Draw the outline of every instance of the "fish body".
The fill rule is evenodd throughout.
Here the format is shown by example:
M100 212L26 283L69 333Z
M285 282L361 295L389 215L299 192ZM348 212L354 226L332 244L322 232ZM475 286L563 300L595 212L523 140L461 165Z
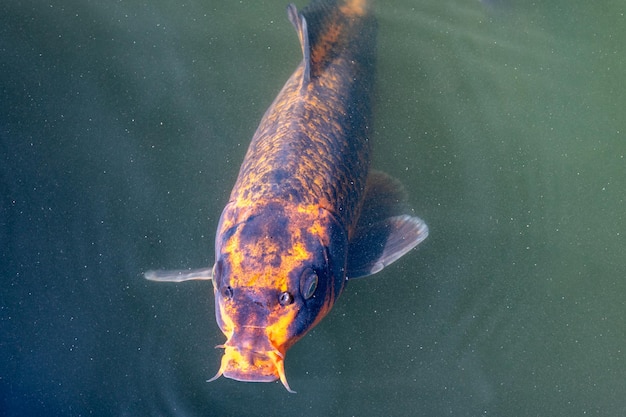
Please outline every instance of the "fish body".
M349 279L373 274L400 257L426 238L429 229L419 218L406 214L403 189L397 181L382 173L370 170L370 148L371 98L374 81L376 24L364 0L329 1L315 0L300 13L293 4L288 6L288 16L298 35L304 58L264 115L253 137L228 202L221 215L215 239L215 264L211 270L148 272L146 278L159 281L181 281L189 279L213 279L216 319L227 340L222 346L224 353L219 371L213 379L223 376L241 381L264 382L280 380L290 392L284 369L285 352L329 312Z

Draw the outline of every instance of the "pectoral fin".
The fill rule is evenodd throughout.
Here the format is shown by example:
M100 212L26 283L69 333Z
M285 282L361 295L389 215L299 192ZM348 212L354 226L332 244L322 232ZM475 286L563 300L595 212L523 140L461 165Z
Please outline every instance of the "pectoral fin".
M211 280L212 278L213 268L203 268L205 269L185 270L171 270L167 271L163 270L148 271L144 273L144 277L148 280L162 282L181 282L191 280Z
M428 236L428 226L418 217L403 215L388 218L372 225L361 231L350 244L347 275L349 279L372 275L398 259L420 243Z
M373 171L368 179L367 187L363 210L354 234L350 241L348 253L347 275L349 279L367 276L378 272L401 257L425 239L428 235L428 227L420 218L406 214L398 214L407 211L405 207L405 193L400 183L382 172Z

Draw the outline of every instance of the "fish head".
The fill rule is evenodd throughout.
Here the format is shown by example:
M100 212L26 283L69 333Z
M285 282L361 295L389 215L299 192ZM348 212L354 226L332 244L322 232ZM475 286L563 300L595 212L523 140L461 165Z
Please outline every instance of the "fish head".
M230 222L227 210L223 213L216 241L216 261L213 273L216 315L218 325L227 338L226 342L218 347L225 348L220 369L214 379L222 375L235 380L254 382L268 382L280 379L284 386L291 391L285 377L284 360L286 351L326 315L344 286L347 254L347 238L343 229L330 213L318 207L300 207L289 210L281 204L272 204L246 211L241 222Z

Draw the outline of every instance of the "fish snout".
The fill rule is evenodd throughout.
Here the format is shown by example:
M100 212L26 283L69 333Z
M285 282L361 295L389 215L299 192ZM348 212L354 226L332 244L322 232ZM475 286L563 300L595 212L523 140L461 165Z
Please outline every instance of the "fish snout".
M252 382L271 382L280 378L276 364L277 359L283 360L274 352L260 352L227 347L222 358L223 376L234 380Z
M273 347L265 332L265 328L248 326L243 328L240 332L234 333L230 339L223 345L216 347L225 349L220 368L216 375L209 381L213 381L221 376L239 381L252 382L271 382L280 379L287 390L293 392L287 382L284 369L284 353Z

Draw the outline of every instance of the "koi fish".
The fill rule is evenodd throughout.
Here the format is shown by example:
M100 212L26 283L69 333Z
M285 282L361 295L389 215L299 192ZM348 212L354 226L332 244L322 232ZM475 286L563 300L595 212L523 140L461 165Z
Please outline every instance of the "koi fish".
M216 348L224 348L220 369L210 382L222 376L240 381L267 382L278 380L291 392L285 373L284 363L286 351L326 316L345 287L347 280L374 274L398 259L425 239L429 233L426 224L404 207L405 194L399 182L385 174L370 169L369 136L374 75L376 23L364 0L314 0L300 13L292 3L287 9L289 21L295 26L304 58L266 112L251 142L229 200L220 217L215 240L215 262L212 268L188 271L149 271L144 275L149 280L178 282L196 279L212 279L214 290L216 320L227 340Z

